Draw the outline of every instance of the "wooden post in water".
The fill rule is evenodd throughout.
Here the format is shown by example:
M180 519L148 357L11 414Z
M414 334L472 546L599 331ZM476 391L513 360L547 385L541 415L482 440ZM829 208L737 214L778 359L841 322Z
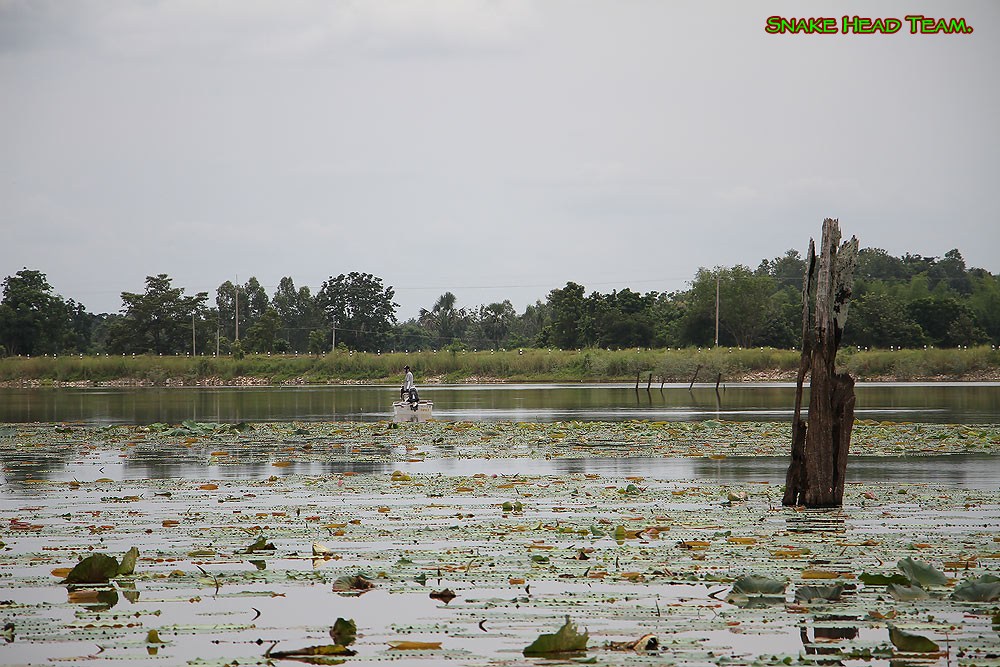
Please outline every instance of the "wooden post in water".
M823 225L820 255L816 257L814 241L810 240L803 291L802 334L802 351L798 373L792 432L791 462L787 471L783 505L803 505L809 507L830 507L842 504L850 439L853 425L855 399L853 378L846 373L837 373L835 369L836 353L840 343L852 293L853 275L858 253L858 241L855 236L842 244L838 220L825 219ZM800 419L804 378L810 374L810 399L807 423Z

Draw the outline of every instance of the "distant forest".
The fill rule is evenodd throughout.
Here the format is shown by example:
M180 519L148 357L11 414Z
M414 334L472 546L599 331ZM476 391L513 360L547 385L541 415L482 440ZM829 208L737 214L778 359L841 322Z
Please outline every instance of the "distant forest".
M445 292L415 318L397 321L394 289L372 274L354 272L329 278L316 293L285 276L270 296L254 277L243 284L221 283L213 296L205 292L189 295L166 274L147 277L143 293L121 292L123 307L118 314L92 314L82 304L54 293L43 272L26 268L4 279L0 315L0 356L59 354L170 354L323 353L336 348L363 351L511 349L520 347L583 348L659 348L715 345L717 292L719 307L718 341L720 346L793 348L799 346L804 259L793 249L782 256L760 262L755 269L741 265L698 270L687 290L673 292L595 291L588 294L585 286L570 281L518 314L509 300L476 306L461 306L452 292ZM1000 344L1000 277L982 269L968 267L957 248L939 258L907 254L897 258L880 249L861 250L843 344L875 348L949 347Z

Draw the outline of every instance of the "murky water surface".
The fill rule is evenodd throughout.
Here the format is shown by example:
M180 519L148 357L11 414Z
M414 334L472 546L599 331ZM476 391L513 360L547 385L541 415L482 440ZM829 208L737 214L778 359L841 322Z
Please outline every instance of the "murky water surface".
M177 423L186 420L239 422L244 421L336 420L365 421L388 419L396 387L374 386L123 388L81 389L22 389L0 388L0 422L66 421L143 424L158 422ZM421 397L434 400L434 415L439 419L485 421L503 420L548 422L574 419L612 421L635 419L682 421L713 419L761 421L790 418L794 401L794 384L724 384L717 393L713 385L697 385L690 391L687 385L641 386L638 392L633 385L443 385L422 387ZM940 423L994 423L1000 420L1000 383L860 383L857 388L857 418Z
M192 424L177 428L100 427L72 425L0 426L0 627L0 665L66 664L265 665L268 652L331 644L329 630L338 617L354 619L360 633L346 664L511 666L561 664L710 666L799 664L997 666L1000 651L995 602L966 602L951 597L964 580L1000 572L1000 437L993 426L858 424L858 456L852 457L844 507L833 510L784 509L779 502L787 457L772 454L788 438L781 423L696 421L675 423L553 424L259 424L251 429ZM928 565L948 577L918 602L897 601L886 586L862 583L865 574L897 575L905 558ZM102 585L67 586L60 571L97 552L120 558L132 546L140 552L135 572ZM542 633L555 633L568 617L589 636L586 652L548 660L523 657L522 650ZM785 584L777 597L742 601L729 597L735 580L751 573ZM914 654L891 644L890 627L936 642L939 650ZM374 588L354 595L337 592L338 582L362 574ZM815 586L837 587L836 599L801 599ZM651 650L620 650L646 634L657 638ZM456 595L449 603L430 596L446 588ZM392 648L400 641L426 642L413 650Z

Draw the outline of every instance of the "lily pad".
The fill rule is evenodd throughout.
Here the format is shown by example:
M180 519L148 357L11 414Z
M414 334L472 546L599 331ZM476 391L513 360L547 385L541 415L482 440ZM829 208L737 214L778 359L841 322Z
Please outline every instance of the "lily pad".
M867 586L888 586L889 584L908 585L911 581L901 574L895 573L889 575L868 573L866 572L859 576L859 580Z
M264 655L268 658L274 658L288 660L295 660L311 664L328 665L342 664L346 662L338 656L355 656L356 652L341 645L335 644L326 645L310 646L288 651L270 651Z
M976 602L991 602L1000 600L1000 582L996 581L997 577L990 575L984 575L976 579L972 579L964 581L956 587L951 596L952 599L963 601Z
M587 632L580 633L567 615L565 623L556 633L550 634L543 633L533 642L523 650L523 655L527 657L536 656L543 656L558 653L586 651L589 636Z
M896 601L915 601L927 599L929 595L926 590L918 586L907 586L896 584L888 584L887 591Z
M911 584L923 587L930 586L942 586L948 583L947 577L944 574L927 563L920 561L915 561L911 558L907 558L900 560L897 564L898 569L908 578Z
M330 630L330 634L335 643L342 646L348 646L355 642L357 634L356 622L352 619L346 619L338 617Z
M275 550L276 548L273 543L267 542L266 537L261 536L254 542L243 549L238 553L252 553L265 550Z
M372 581L362 574L340 577L334 581L332 588L334 592L346 594L358 594L366 592L375 587Z
M752 595L756 594L771 595L782 595L787 585L786 582L758 575L747 575L738 579L734 582L731 594L735 594Z
M123 557L118 567L117 574L119 576L126 576L134 574L137 560L139 555L139 551L136 547L132 547Z
M843 584L835 584L826 586L801 586L795 592L795 598L796 602L811 602L819 600L828 601L840 601L844 588Z
M68 574L63 582L67 584L87 584L106 583L118 575L120 566L116 559L105 554L98 553L87 557L78 563Z
M910 633L890 625L889 627L890 641L900 651L912 653L928 653L940 651L939 645L925 636Z

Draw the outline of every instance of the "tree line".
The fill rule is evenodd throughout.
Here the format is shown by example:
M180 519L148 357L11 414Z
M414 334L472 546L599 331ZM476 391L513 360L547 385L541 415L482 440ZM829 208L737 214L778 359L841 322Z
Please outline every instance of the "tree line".
M0 303L0 355L87 354L168 354L323 353L336 348L363 351L552 347L560 349L711 346L795 348L801 342L801 294L805 264L798 251L788 250L783 256L763 260L755 269L743 265L699 269L684 291L639 293L627 288L602 294L570 281L518 313L509 300L461 308L454 293L446 292L414 318L398 321L394 289L372 274L353 272L328 278L315 293L284 276L271 296L254 276L245 283L222 282L211 301L207 291L189 295L166 274L147 276L143 292L121 292L122 307L119 313L92 314L82 304L55 294L44 273L26 268L5 278ZM969 268L956 248L939 258L908 254L897 258L878 248L861 249L844 344L879 348L950 347L1000 343L1000 277L980 268Z

